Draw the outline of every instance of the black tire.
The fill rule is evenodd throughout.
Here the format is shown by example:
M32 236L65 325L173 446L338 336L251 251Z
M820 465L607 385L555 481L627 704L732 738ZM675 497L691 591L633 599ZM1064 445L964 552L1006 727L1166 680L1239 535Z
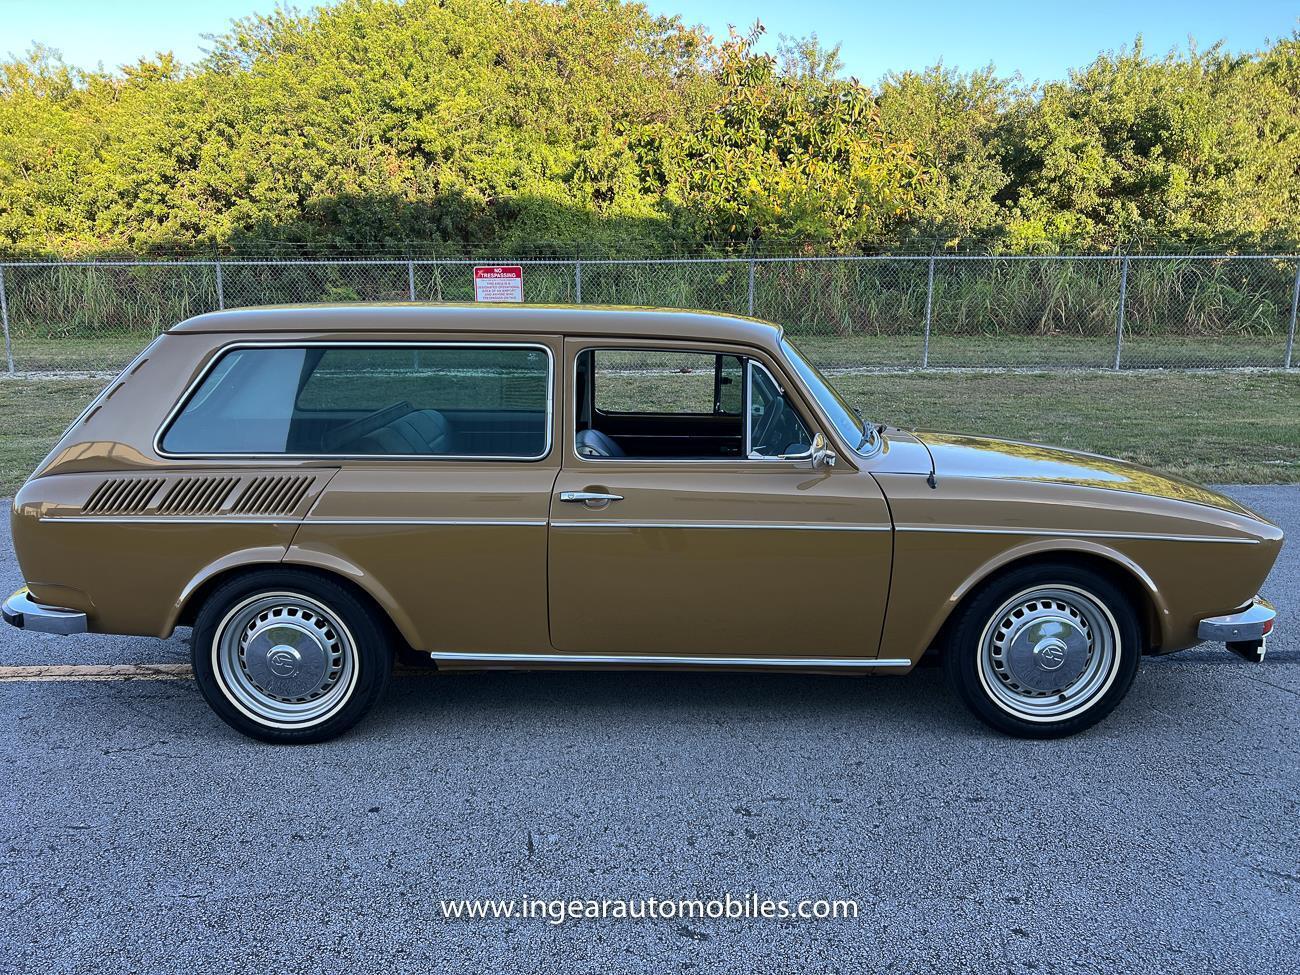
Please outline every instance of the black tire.
M196 683L208 704L224 722L246 735L268 743L289 744L321 742L339 736L358 722L383 695L393 670L393 649L387 622L342 584L314 574L277 567L252 571L217 587L202 604L193 631L191 654ZM319 676L319 686L297 693Z
M1038 563L1015 568L981 586L958 608L944 652L944 667L952 689L979 719L998 731L1018 737L1043 739L1070 736L1095 725L1114 709L1132 686L1142 651L1142 632L1136 607L1122 589L1101 573L1069 563ZM1067 676L1083 666L1074 683L1053 687L1053 666Z

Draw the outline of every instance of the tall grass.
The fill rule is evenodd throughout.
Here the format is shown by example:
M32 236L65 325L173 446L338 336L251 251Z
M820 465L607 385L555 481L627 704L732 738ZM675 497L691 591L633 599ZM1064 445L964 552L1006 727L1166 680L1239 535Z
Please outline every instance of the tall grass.
M936 258L930 314L933 336L1069 336L1098 338L1116 333L1122 260L1021 259L948 259ZM216 270L211 264L110 267L8 265L5 271L11 330L16 337L54 339L154 333L186 318L218 307ZM1125 301L1126 330L1136 337L1282 336L1289 322L1297 261L1287 258L1131 259ZM756 261L752 266L752 308L754 315L780 322L794 334L844 336L918 335L925 331L928 259L885 258L862 260ZM744 259L708 262L581 263L581 300L585 303L697 308L743 314L751 310L751 263ZM275 303L407 300L412 287L407 265L321 262L308 264L223 264L222 291L226 307ZM471 264L417 263L414 267L414 290L418 300L473 301ZM573 262L555 261L524 266L525 298L540 304L578 301L578 272Z

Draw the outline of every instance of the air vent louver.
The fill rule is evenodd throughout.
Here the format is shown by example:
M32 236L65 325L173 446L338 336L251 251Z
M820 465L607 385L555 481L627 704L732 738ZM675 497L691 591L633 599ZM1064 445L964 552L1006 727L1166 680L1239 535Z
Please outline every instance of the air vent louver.
M96 488L82 508L83 514L129 514L140 513L146 509L163 484L163 479L150 477L142 478L128 478L106 479Z
M269 475L256 477L247 483L232 506L231 513L251 515L287 515L293 513L316 480L313 475Z
M217 513L240 479L236 477L200 477L184 477L173 482L158 505L157 513L169 515L192 515Z

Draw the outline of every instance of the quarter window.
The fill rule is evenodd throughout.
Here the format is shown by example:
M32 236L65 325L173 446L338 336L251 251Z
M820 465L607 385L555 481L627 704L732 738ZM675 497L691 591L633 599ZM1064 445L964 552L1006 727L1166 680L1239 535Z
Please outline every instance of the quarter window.
M181 454L349 455L538 458L547 452L549 424L550 352L538 346L465 345L381 346L355 345L239 348L226 352L199 385L165 433L160 444L165 452Z

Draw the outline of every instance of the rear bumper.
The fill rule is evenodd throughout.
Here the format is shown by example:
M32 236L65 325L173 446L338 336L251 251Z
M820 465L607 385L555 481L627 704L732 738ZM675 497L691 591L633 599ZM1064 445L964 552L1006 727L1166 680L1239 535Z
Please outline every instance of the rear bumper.
M1231 614L1203 619L1198 625L1198 638L1207 641L1224 642L1228 650L1250 662L1257 663L1262 661L1265 655L1267 638L1273 629L1276 613L1272 604L1258 596L1250 604Z
M1231 614L1201 619L1198 628L1198 638L1204 641L1233 642L1263 639L1272 631L1276 613L1274 607L1267 601L1257 596L1249 605Z
M1 611L5 622L18 628L63 635L67 635L87 632L88 624L86 612L43 604L32 599L26 586L6 598Z

